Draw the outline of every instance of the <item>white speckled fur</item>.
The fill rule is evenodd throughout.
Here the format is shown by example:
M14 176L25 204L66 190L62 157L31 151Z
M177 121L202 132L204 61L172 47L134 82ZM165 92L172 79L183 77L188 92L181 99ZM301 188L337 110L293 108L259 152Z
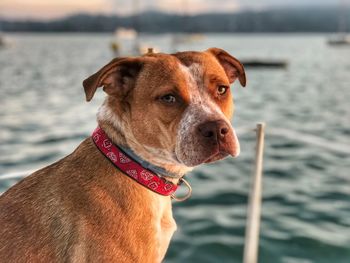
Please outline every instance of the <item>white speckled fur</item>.
M121 121L117 115L113 113L113 112L110 108L107 103L107 98L102 105L100 107L97 113L97 120L100 121L106 121L112 124L117 130L121 131L125 131L125 122Z
M184 163L188 155L194 156L196 149L190 144L182 142L186 141L193 141L191 137L195 136L194 128L201 123L208 121L220 120L224 120L232 131L238 147L237 151L239 154L239 144L235 133L231 126L230 122L210 96L205 92L203 70L200 64L194 63L187 67L181 64L180 63L180 68L184 74L188 84L188 88L190 95L190 103L183 116L179 126L176 143L177 142L175 151L177 158Z

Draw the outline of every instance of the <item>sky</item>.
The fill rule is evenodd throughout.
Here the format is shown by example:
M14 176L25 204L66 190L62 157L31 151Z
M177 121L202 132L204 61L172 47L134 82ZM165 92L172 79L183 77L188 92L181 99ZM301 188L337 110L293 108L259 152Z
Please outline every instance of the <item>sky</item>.
M316 5L333 5L342 2L350 2L350 0L0 0L0 17L19 19L33 18L38 19L53 19L76 13L87 13L96 14L100 13L107 14L122 14L126 15L135 12L135 10L144 10L155 9L170 12L178 12L182 13L186 12L192 14L207 12L232 12L247 9L262 9L272 7L295 6ZM134 5L135 2L139 4Z

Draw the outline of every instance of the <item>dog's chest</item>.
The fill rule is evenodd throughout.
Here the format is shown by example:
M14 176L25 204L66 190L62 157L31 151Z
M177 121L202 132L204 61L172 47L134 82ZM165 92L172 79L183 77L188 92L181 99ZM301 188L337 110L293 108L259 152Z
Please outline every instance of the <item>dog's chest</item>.
M158 243L159 258L159 262L162 261L169 246L172 237L177 227L176 223L173 217L172 211L172 207L170 198L168 197L159 196L153 208L155 212L156 218L155 222L156 226Z

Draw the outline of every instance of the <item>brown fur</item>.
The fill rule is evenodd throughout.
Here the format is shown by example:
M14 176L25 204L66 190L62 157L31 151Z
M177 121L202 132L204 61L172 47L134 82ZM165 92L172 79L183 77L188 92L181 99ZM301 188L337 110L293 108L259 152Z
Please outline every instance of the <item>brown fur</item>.
M0 215L1 235L0 258L9 258L11 262L65 262L68 258L73 262L154 262L159 256L155 248L160 245L155 237L155 213L157 201L153 193L124 175L111 164L99 151L90 139L86 139L72 154L57 162L29 176L1 196L0 203L1 211ZM162 225L165 231L172 222L166 212L162 217Z
M89 137L71 154L57 162L34 173L11 188L0 197L0 261L4 259L9 262L159 262L163 259L176 226L172 215L170 198L156 194L135 182L117 169L100 153ZM84 85L87 101L91 100L97 88L102 86L108 95L98 115L98 122L114 143L130 147L144 159L182 176L186 171L192 169L174 159L174 149L178 144L181 123L193 100L189 86L189 81L179 65L190 65L197 62L204 74L191 82L206 96L202 97L211 100L222 113L213 111L211 118L230 118L233 112L232 97L230 92L221 99L215 97L216 87L220 84L230 85L237 76L244 86L245 78L243 66L227 53L218 49L211 49L206 52L185 52L172 55L154 54L142 57L115 59L85 81ZM169 93L178 94L177 104L170 107L159 101L159 97ZM234 138L227 137L222 149L236 147L233 142ZM199 135L194 134L185 138L187 143L203 143L192 138ZM215 160L227 156L222 154L211 157ZM206 116L202 114L198 118L205 120ZM201 157L202 152L192 153ZM179 179L171 179L176 183Z

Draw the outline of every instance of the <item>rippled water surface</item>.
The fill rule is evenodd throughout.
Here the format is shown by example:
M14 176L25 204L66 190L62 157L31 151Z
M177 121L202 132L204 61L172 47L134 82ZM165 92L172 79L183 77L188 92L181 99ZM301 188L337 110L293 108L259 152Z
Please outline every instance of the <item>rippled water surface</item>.
M246 218L247 199L253 167L255 138L252 130L258 121L265 121L267 126L264 171L262 219L259 262L308 263L350 262L350 55L350 48L332 48L326 45L326 36L288 35L209 35L198 41L185 44L177 47L182 50L190 49L201 50L214 46L224 48L240 59L259 58L285 59L289 61L289 69L247 69L248 87L244 90L236 84L232 87L236 104L236 114L233 123L238 132L242 150L240 157L236 159L228 159L214 164L201 166L188 176L194 190L193 197L187 202L175 204L174 211L178 227L165 262L241 262ZM103 92L99 92L92 102L86 104L81 84L82 80L108 62L112 57L109 47L111 39L110 35L10 35L11 47L0 50L0 176L9 172L37 169L55 161L71 152L96 127L95 114L104 97ZM159 48L165 52L172 51L170 35L143 36L142 42ZM16 181L0 181L0 192L4 191Z

